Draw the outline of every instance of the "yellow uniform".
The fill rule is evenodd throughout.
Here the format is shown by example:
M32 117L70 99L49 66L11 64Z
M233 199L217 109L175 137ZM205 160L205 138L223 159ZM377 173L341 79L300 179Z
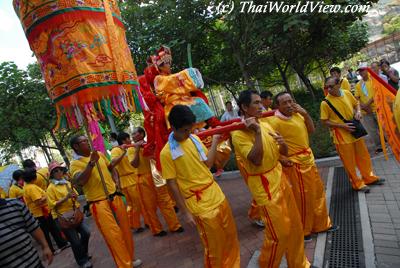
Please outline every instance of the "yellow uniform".
M6 198L7 197L7 193L0 187L0 198Z
M182 227L179 221L174 209L175 203L170 194L165 179L163 179L160 173L157 169L155 159L150 160L152 176L153 176L154 183L156 187L157 199L157 204L168 226L169 230L173 232L177 230Z
M134 246L129 224L129 220L126 212L126 208L121 197L117 195L109 202L103 188L97 167L94 167L87 183L82 187L87 200L90 204L90 208L95 220L97 226L104 238L118 268L131 268L134 257ZM114 194L116 191L116 187L108 168L109 162L103 154L99 153L100 157L98 164L103 175L109 194ZM90 157L82 157L72 161L70 166L71 174L74 177L85 170L90 160Z
M24 193L23 189L24 188L20 186L15 184L12 184L12 185L9 190L9 198L23 198Z
M35 184L33 183L25 183L23 190L24 190L24 199L26 204L32 215L36 218L43 216L47 217L48 213L49 215L49 210L47 204L40 206L38 205L34 202L46 196L46 194L44 190Z
M274 140L268 133L274 131L264 119L260 124L262 138L263 154L261 165L257 166L247 159L255 141L255 133L249 130L239 130L231 132L233 145L243 164L243 168L246 175L247 184L252 195L258 206L258 208L265 226L265 237L259 260L260 267L279 267L282 257L285 252L289 267L309 267L310 265L305 256L304 250L302 226L299 214L297 210L292 192L279 162L279 148Z
M47 187L49 183L49 172L47 167L39 169L36 172L37 178L34 182L34 184L35 184L45 191L46 191Z
M351 133L341 128L332 128L331 133L338 153L348 174L352 184L353 189L358 190L365 186L365 184L370 184L376 181L379 178L373 174L372 165L369 153L366 146L363 138L355 139L351 134ZM340 97L333 96L329 94L326 97L338 111L346 120L351 120L354 114L354 110L357 104L357 101L351 93L343 90ZM322 101L320 106L321 114L320 116L321 120L328 120L335 123L345 124L328 105L325 101ZM362 178L359 178L356 171L356 165L361 173Z
M58 214L62 214L66 212L71 211L73 208L73 202L71 198L70 198L66 201L60 204L57 208L57 213L55 207L55 206L58 201L64 198L68 195L68 189L66 184L62 184L56 185L54 183L50 183L46 191L47 196L47 200L49 208L50 208L53 219L56 219L58 216ZM72 189L71 184L70 182L67 182L69 189ZM76 207L79 207L79 203L77 200L75 203ZM78 196L78 192L74 189L74 193Z
M341 89L345 90L349 92L351 92L351 86L348 80L346 80L348 79L344 77L343 79L342 77Z
M375 91L373 87L373 84L371 78L366 81L362 80L357 83L355 87L355 93L354 95L360 99L360 103L364 104L368 103L371 99L373 99L375 95ZM376 107L374 103L372 103L371 106L373 112L376 112ZM366 114L366 112L362 110L363 114Z
M119 175L120 181L121 189L126 198L127 204L127 211L131 228L136 229L140 227L140 221L138 220L135 221L135 213L139 213L140 209L140 199L135 199L137 195L133 193L136 191L136 171L130 163L127 154L126 154L118 165L115 167ZM111 159L117 158L123 154L125 151L118 147L114 147L111 151Z
M166 179L175 179L181 194L185 200L186 207L194 215L197 227L205 250L204 255L204 263L205 267L240 267L240 258L239 243L237 237L236 227L229 204L219 186L214 180L212 175L207 166L200 160L199 153L193 141L190 138L178 143L184 155L173 160L169 143L166 144L161 153L162 176ZM206 147L202 144L202 149L206 152ZM194 136L200 144L201 140Z
M282 135L288 147L288 159L294 163L292 167L284 167L283 170L290 183L291 183L297 206L299 210L305 236L309 235L313 232L316 233L327 230L331 227L331 222L328 214L324 186L315 163L313 154L309 144L309 138L307 128L303 116L295 112L288 120L277 116L271 117L270 123L272 127Z
M248 212L248 218L253 221L257 221L261 220L261 215L258 209L257 204L254 199L253 199L249 209ZM244 166L240 157L236 152L235 156L236 160L236 163L241 175L245 180L245 181L247 185L247 174L244 168Z
M150 162L149 158L143 156L143 148L140 148L139 157L139 166L136 168L132 167L135 171L135 177L136 183L135 188L129 189L133 200L131 201L137 205L133 207L133 225L135 226L140 225L140 215L143 215L145 221L149 226L151 230L153 235L160 233L163 229L157 215L157 195L155 186L153 180L151 171ZM136 148L128 148L128 158L129 162L133 161L135 154Z

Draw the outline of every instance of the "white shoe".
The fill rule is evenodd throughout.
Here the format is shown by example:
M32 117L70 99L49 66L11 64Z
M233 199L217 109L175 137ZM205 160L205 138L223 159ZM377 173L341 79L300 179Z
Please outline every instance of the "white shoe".
M257 226L261 227L265 227L264 222L261 220L254 220L254 222Z
M133 261L133 267L138 267L142 265L142 261L139 259L137 259Z

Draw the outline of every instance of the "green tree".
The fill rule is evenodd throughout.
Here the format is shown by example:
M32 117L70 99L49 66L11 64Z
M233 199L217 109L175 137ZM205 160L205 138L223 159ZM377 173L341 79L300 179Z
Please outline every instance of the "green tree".
M341 60L356 52L365 45L367 38L365 27L358 23L353 23L361 19L363 13L337 13L333 14L311 13L302 14L278 13L257 14L253 13L239 13L240 1L234 1L236 8L231 14L218 14L208 7L214 7L218 5L219 1L183 1L162 0L164 1L129 1L124 4L122 11L128 29L127 38L140 71L145 65L146 59L161 43L172 47L175 66L179 69L187 66L186 53L187 44L191 44L194 65L200 69L206 81L210 84L239 84L243 83L252 88L255 81L264 79L277 71L281 78L279 82L285 86L286 90L290 91L289 78L293 72L297 73L306 86L309 92L313 95L313 87L307 75L316 69L323 70L323 65L330 64ZM344 4L365 4L371 2L363 0L355 1L323 1L327 4L333 3ZM265 1L251 1L255 4L265 4ZM292 0L285 2L294 4L298 2Z
M12 62L4 62L0 64L0 117L3 123L0 126L0 144L2 145L4 157L8 158L16 154L21 156L21 150L33 146L41 148L45 154L48 161L52 160L48 149L58 149L63 157L65 162L69 163L66 153L62 144L51 129L54 125L56 115L50 99L47 94L46 89L42 80L38 75L34 75L36 67L32 65L28 67L28 72L18 69L16 65ZM47 139L49 135L56 146L55 147L48 144ZM59 134L65 136L67 134Z

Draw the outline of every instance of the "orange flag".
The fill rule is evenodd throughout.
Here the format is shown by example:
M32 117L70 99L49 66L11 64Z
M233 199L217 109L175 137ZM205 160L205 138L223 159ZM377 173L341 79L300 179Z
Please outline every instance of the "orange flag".
M381 124L383 129L386 134L387 141L392 149L394 155L398 162L400 162L400 120L398 119L396 124L396 119L395 117L399 118L400 108L400 97L396 95L397 91L387 83L380 77L369 68L368 69L375 90L375 94L374 101L377 108L377 113L379 124ZM396 100L396 106L395 103L395 98Z

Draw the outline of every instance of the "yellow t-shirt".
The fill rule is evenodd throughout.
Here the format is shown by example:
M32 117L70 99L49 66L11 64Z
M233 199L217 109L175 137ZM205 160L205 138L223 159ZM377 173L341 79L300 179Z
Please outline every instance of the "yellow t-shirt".
M144 157L143 154L143 148L140 148L139 157L139 165L137 168L133 168L136 170L136 174L144 175L145 174L151 173L150 159L148 157ZM133 161L135 154L136 148L132 147L128 149L128 158L130 162Z
M14 184L10 187L9 192L9 198L19 198L23 197L24 193L24 192L23 188Z
M264 149L262 162L260 166L256 166L247 158L255 142L255 135L253 131L247 129L234 131L231 133L233 145L236 153L240 158L242 166L248 175L247 182L249 189L258 205L264 205L269 202L268 195L264 188L260 175L265 173L268 180L269 186L269 190L272 196L274 196L280 191L280 187L282 170L281 166L278 160L280 155L279 151L279 147L269 132L275 132L268 122L261 120L260 122L263 148Z
M48 187L46 192L47 194L47 199L48 205L51 210L52 215L54 219L57 218L57 214L54 209L55 206L57 202L65 197L68 193L68 189L66 185L56 185L52 183L50 183ZM70 197L68 200L58 206L57 210L59 214L62 214L73 209L73 203ZM77 208L81 204L77 201L75 203ZM71 184L72 183L68 182L68 185L71 190ZM78 192L74 189L75 194L78 196Z
M82 186L82 188L86 197L87 201L96 201L108 199L104 191L100 176L96 166L92 170L91 176L86 184ZM108 169L109 162L107 158L103 154L99 152L100 158L98 162L104 178L107 189L109 194L112 194L116 192L116 186L111 174ZM80 159L71 161L70 169L73 179L79 173L85 170L90 160L90 157L81 157Z
M133 185L136 184L135 178L136 176L136 172L135 168L131 165L127 153L123 158L116 167L115 167L118 172L120 179L120 184L122 189ZM121 148L117 147L114 147L111 151L111 157L112 159L120 157L124 152Z
M44 215L43 212L42 208L48 209L47 205L41 206L43 207L39 206L34 202L45 196L46 196L46 192L34 183L25 183L24 188L24 199L27 206L30 211L34 217L39 217Z
M358 103L354 96L348 91L342 91L342 96L337 97L332 95L328 94L326 98L328 99L340 114L347 120L351 120L354 115L354 109ZM331 135L335 144L346 144L355 142L357 140L351 134L351 133L341 128L336 128L331 131ZM344 124L344 123L328 105L325 101L322 101L320 108L321 113L320 116L321 120L329 120L335 123Z
M34 184L35 184L45 191L46 191L47 187L49 183L49 172L47 167L43 167L45 168L38 169L36 172L37 178L34 182Z
M375 94L375 90L371 79L369 79L366 81L362 80L357 83L355 87L355 93L354 95L360 99L360 103L365 104L372 98L374 98ZM374 103L371 104L371 106L374 113L376 111L376 107ZM364 86L367 94L367 96L363 90L363 88ZM361 113L366 114L366 113L363 109Z
M269 122L272 127L282 135L285 141L288 146L288 158L293 162L306 165L314 165L314 157L311 149L310 149L308 132L306 126L304 117L298 113L294 113L291 118L287 120L280 118L276 116L272 116Z
M7 197L7 193L0 187L0 198L6 198Z
M174 160L172 159L169 142L166 144L161 152L162 177L166 179L176 179L177 184L182 195L185 199L186 206L193 215L200 215L208 212L216 208L225 200L225 196L217 183L215 182L213 177L206 164L201 161L199 154L192 140L190 138L182 142L179 142L181 148L183 152L182 156ZM195 196L187 198L193 194L191 191L202 190L200 189L207 188L202 191L199 202ZM206 146L202 145L204 151L207 152ZM196 135L195 138L201 142L199 138Z
M348 78L342 78L341 89L346 90L346 91L351 92L351 86L348 80L346 79Z

